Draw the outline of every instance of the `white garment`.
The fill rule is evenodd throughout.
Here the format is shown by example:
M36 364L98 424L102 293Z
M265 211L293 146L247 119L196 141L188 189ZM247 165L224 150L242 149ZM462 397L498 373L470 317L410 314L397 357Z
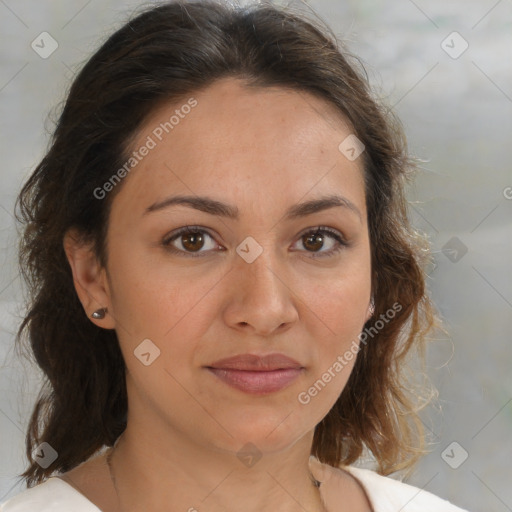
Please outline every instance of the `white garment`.
M46 481L24 491L8 500L4 503L0 505L0 512L102 512L98 508L83 495L73 487L58 477L50 477Z
M428 492L391 478L380 475L370 470L348 466L343 468L355 477L365 490L375 512L468 512ZM44 482L22 492L0 505L0 512L102 512L99 508L73 487L58 477L50 477ZM310 466L314 477L321 482L319 490L329 512L338 512L337 503L343 503L343 496L341 492L342 470L320 463L315 457L310 457Z

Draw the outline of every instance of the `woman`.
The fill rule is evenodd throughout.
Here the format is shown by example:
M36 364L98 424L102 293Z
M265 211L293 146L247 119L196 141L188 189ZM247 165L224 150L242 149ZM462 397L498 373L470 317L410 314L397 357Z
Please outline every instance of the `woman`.
M17 337L27 331L31 348L48 381L32 414L27 440L28 469L22 474L30 488L2 505L2 512L76 510L87 512L266 510L295 511L461 511L443 499L385 476L412 466L421 453L421 428L401 373L404 358L435 324L434 309L426 294L422 264L427 245L408 224L404 186L413 169L399 124L373 101L366 82L328 36L306 19L267 4L241 9L205 2L172 2L144 11L111 36L74 79L49 151L21 191L17 204L25 229L20 248L20 264L31 290L31 304ZM367 453L377 462L377 472L351 466Z

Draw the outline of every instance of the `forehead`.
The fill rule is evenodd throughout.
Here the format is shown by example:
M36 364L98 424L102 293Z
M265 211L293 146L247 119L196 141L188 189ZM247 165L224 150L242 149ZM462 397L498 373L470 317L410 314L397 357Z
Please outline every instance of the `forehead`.
M246 202L254 207L260 203L262 211L279 213L275 206L340 191L365 212L364 184L361 158L351 162L337 148L343 140L353 132L350 125L333 105L309 93L278 87L248 88L239 80L230 78L218 81L209 87L178 102L161 104L146 120L131 145L130 152L141 150L144 146L151 147L123 180L123 188L114 202L120 207L127 202L139 210L170 194L181 193L222 197L232 204Z

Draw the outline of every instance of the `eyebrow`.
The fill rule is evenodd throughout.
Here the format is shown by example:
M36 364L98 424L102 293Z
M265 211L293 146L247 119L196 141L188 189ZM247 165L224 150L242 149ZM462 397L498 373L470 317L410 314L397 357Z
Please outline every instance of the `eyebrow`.
M146 208L143 215L176 205L184 205L212 215L219 216L235 220L239 220L239 211L236 206L230 205L205 196L200 196L178 195L157 202ZM285 220L292 220L310 215L325 210L336 207L343 207L357 215L362 223L362 214L355 204L345 197L340 195L329 195L293 205L285 212Z

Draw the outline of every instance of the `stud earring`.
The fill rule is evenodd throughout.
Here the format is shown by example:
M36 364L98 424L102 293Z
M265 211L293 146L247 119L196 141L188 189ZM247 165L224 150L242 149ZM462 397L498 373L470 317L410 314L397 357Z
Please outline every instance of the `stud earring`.
M95 311L91 314L91 318L98 319L103 319L105 316L106 311L107 313L107 308L101 308Z
M375 310L375 306L373 296L370 303L369 310L370 316L373 316Z

